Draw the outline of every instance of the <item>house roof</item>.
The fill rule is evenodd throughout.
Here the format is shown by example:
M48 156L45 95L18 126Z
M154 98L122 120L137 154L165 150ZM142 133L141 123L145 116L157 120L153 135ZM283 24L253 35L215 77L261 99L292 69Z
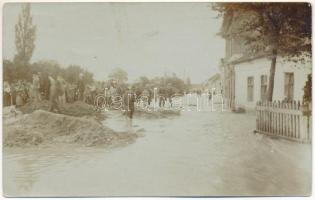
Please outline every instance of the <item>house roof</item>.
M243 55L240 57L239 57L236 59L230 61L230 60L226 63L229 64L237 64L245 62L247 62L258 59L270 56L270 53L268 52L259 52L261 53L257 53L253 55Z
M218 80L220 80L221 76L219 73L216 73L216 74L212 76L203 83L206 84L212 83Z
M217 34L220 35L224 38L229 34L229 29L230 31L231 24L233 20L233 12L226 12L223 17L223 22L219 33Z
M248 13L237 12L230 10L232 11L225 12L223 21L219 35L220 35L224 38L230 37L231 36L236 39L241 36L245 36L249 34L252 35L256 33L250 32L251 33L243 32L241 34L239 27L243 26L244 21L245 21L250 18L255 18L255 15L252 13L246 12ZM224 64L236 64L244 62L246 62L264 57L270 56L270 52L261 51L256 53L251 54L253 53L245 52L244 50L243 54L234 54L226 60L224 60Z

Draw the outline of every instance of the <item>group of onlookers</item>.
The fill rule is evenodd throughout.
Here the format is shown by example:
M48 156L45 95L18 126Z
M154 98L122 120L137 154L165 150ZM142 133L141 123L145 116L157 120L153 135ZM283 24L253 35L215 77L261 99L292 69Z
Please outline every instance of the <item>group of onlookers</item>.
M164 107L168 100L170 106L172 106L172 96L176 93L176 89L168 85L156 89L156 93L154 96L154 90L152 87L146 86L142 88L130 87L128 88L126 84L122 84L115 80L111 80L105 85L87 84L82 74L80 74L76 83L69 84L61 75L54 76L44 73L33 73L32 82L29 82L22 80L9 84L8 82L4 82L3 97L4 97L3 105L6 106L15 105L17 108L29 102L37 103L45 100L50 101L50 111L60 112L59 105L66 103L71 103L75 101L82 101L89 104L94 104L95 98L98 94L105 94L105 104L109 105L114 101L116 97L123 97L127 91L134 96L134 102L139 104L144 103L147 105L151 105L152 101L158 102L159 107Z
M71 85L60 76L54 76L44 73L35 73L32 78L32 82L22 81L22 80L9 84L8 82L4 82L3 96L4 98L4 106L16 105L14 106L19 107L29 102L37 103L46 100L50 101L50 106L49 111L60 113L60 105L67 103L71 103L75 101L82 101L89 104L94 104L95 97L99 94L105 94L105 98L102 104L109 105L117 101L116 97L121 98L124 112L127 122L128 127L131 128L132 124L132 120L135 108L135 104L142 104L151 105L152 101L157 102L160 107L164 107L167 100L172 107L172 96L176 93L175 89L168 85L168 86L157 88L155 92L152 87L147 86L143 88L129 87L125 84L121 84L115 80L111 80L105 85L87 84L84 79L83 74L79 75L77 83Z
M9 82L4 82L3 87L3 106L8 106L13 105L20 106L26 103L28 100L30 96L29 89L31 84L25 81L21 81L21 80L11 84L7 83Z
M96 94L96 90L95 86L91 86L86 84L82 74L80 74L78 80L76 84L70 84L66 81L60 76L52 76L45 73L35 73L32 78L32 82L28 82L23 80L20 80L10 84L8 82L4 82L3 93L3 105L6 106L15 105L16 107L20 107L29 102L33 102L36 103L41 101L46 100L50 101L51 105L50 111L59 110L59 104L70 103L79 100L88 103L92 104L94 97Z

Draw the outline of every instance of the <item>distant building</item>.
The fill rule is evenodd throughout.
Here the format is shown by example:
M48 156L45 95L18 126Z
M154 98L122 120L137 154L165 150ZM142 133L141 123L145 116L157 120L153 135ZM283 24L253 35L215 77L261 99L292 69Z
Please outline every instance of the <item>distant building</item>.
M223 97L228 106L233 109L240 107L247 109L254 109L257 101L265 101L268 87L271 61L268 57L268 53L264 52L259 52L252 55L247 55L245 51L246 47L243 40L240 38L235 38L234 34L231 34L236 26L240 24L239 21L242 17L246 17L244 14L231 13L224 15L223 25L222 25L220 34L225 40L225 57L221 61L220 68L222 81ZM311 63L307 62L304 64L285 61L280 55L277 60L273 94L273 100L303 100L303 88L307 80L307 75L311 73Z
M210 77L210 78L205 81L204 85L204 89L211 92L215 92L215 94L221 94L222 92L222 90L221 75L218 73L214 75Z
M193 93L199 91L200 93L203 89L203 84L201 84L191 83L190 88L190 90L189 91Z

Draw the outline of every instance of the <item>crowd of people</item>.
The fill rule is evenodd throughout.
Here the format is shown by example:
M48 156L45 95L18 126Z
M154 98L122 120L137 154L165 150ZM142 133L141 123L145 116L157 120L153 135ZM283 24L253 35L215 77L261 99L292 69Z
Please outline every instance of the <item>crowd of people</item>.
M155 86L150 86L138 87L134 85L127 86L114 79L109 80L107 84L103 85L99 85L94 83L88 85L85 81L82 72L79 76L76 83L68 83L61 75L54 76L45 73L33 73L32 82L28 82L24 80L20 80L10 84L8 82L4 82L3 95L3 106L9 106L13 105L19 108L29 102L36 103L45 100L50 102L50 111L56 112L60 112L59 105L67 103L72 103L76 101L82 101L89 104L94 104L95 98L98 94L105 94L106 98L104 104L109 105L114 101L114 98L118 96L123 97L127 92L134 97L134 103L139 104L145 104L149 106L152 105L153 99L160 107L164 107L168 101L168 105L172 106L172 96L176 93L176 89L169 84L163 87L159 87L154 91ZM154 97L154 92L156 93Z
M35 73L32 78L32 82L28 82L24 80L20 80L16 82L9 84L8 82L4 82L3 95L3 105L8 106L15 105L16 107L20 107L29 102L33 102L36 103L45 100L50 101L51 104L50 111L59 111L59 107L58 105L66 103L71 103L78 100L83 101L87 103L92 104L97 91L95 85L90 85L85 82L83 78L83 74L79 74L78 82L74 84L71 84L66 81L60 76L56 76L56 77L45 74Z
M66 103L72 103L76 101L81 101L91 105L95 103L96 96L100 94L105 94L105 100L100 104L110 105L114 102L116 97L122 98L123 113L126 116L128 127L131 127L131 123L136 105L145 104L145 106L152 106L153 101L157 103L159 107L172 106L172 96L177 92L175 88L168 84L162 87L156 87L153 85L148 85L141 87L132 84L128 86L127 84L121 83L118 80L112 79L107 82L103 82L104 84L91 83L87 84L82 73L79 76L76 83L69 83L60 75L55 76L39 73L34 73L32 77L32 82L28 82L24 80L20 80L10 84L8 82L4 82L3 95L3 106L14 106L18 108L28 103L33 103L35 104L44 101L49 101L49 111L59 113L61 112L60 107Z

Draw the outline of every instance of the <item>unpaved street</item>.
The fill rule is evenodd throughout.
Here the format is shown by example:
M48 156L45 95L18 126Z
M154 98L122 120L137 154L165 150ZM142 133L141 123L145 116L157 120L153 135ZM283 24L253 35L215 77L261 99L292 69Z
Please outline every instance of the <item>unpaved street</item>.
M180 116L169 118L158 119L134 118L134 129L138 131L140 136L134 143L108 150L95 147L75 148L62 146L45 148L11 149L4 152L4 183L6 195L15 194L25 194L29 196L78 196L82 195L101 196L181 196L196 195L200 196L225 195L297 195L309 193L311 188L311 144L300 144L283 140L274 139L253 133L256 117L252 114L236 114L228 112L182 112ZM123 130L125 123L124 119L119 112L111 112L109 118L103 123L116 130Z

